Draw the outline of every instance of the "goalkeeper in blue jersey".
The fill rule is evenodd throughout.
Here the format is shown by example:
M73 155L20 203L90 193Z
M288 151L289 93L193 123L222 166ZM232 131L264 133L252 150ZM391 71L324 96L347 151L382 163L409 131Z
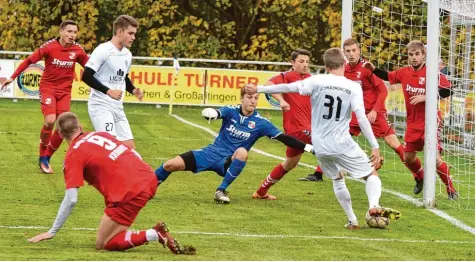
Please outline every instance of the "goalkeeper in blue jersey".
M255 109L258 102L259 94L246 94L243 87L241 90L241 105L233 106L226 106L219 109L207 108L202 111L202 115L208 120L222 119L222 125L218 136L213 143L204 148L196 150L189 151L165 162L155 172L159 183L163 183L172 172L177 171L190 171L197 173L204 171L213 171L223 177L223 181L217 188L214 198L217 203L228 204L230 200L226 191L229 185L235 180L245 167L249 150L259 138L265 136L280 141L287 146L313 153L313 149L312 145L306 144L295 138L284 134L268 120L261 116Z

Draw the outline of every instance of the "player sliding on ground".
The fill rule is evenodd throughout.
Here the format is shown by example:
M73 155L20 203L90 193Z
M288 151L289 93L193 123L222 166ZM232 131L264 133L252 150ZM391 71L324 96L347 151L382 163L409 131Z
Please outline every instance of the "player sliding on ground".
M381 181L378 174L373 166L377 165L380 157L379 146L373 133L365 112L362 89L360 85L344 77L345 67L345 60L342 51L337 48L330 48L324 54L324 63L329 74L312 76L304 80L292 83L257 87L249 84L245 88L247 93L252 94L257 92L264 93L287 93L294 92L311 96L312 116L312 140L316 156L325 175L333 181L334 192L339 202L347 215L349 221L345 226L349 229L358 229L359 225L356 216L353 211L350 194L346 186L343 171L347 171L353 178L362 178L366 180L366 192L369 204L369 214L373 216L383 216L393 219L399 218L400 212L393 209L380 207L379 202L381 194ZM372 147L372 153L370 160L364 152L352 138L349 132L349 125L352 112L355 112L360 128Z
M360 46L358 42L351 38L344 41L343 47L345 55L349 62L346 64L344 76L349 79L359 83L363 91L365 112L370 123L374 134L378 138L382 138L397 154L404 164L404 147L399 141L387 117L387 111L384 103L388 93L385 83L368 69L363 66L367 62L361 56ZM354 113L350 124L350 134L357 137L361 131L357 120ZM417 182L413 190L414 194L419 194L422 189L422 183L418 182L418 173L412 172ZM312 181L309 176L307 180Z
M41 109L44 116L44 122L40 134L39 159L39 166L43 173L52 174L53 170L50 165L50 160L55 151L59 148L63 140L60 136L57 129L53 132L57 117L63 113L70 111L71 95L72 84L74 77L75 63L78 62L84 67L88 60L87 55L81 46L75 42L78 32L78 26L74 21L66 20L60 24L60 37L50 40L42 45L20 64L12 76L5 81L2 86L2 90L32 64L34 64L44 58L45 60L45 68L40 81L39 86Z
M405 143L404 154L404 159L411 171L418 174L415 179L420 192L423 187L423 168L420 161L417 156L417 152L422 151L424 147L425 129L426 73L425 57L426 51L424 44L421 41L415 40L407 44L407 50L410 66L404 67L395 71L388 72L377 68L372 63L366 63L365 66L372 71L377 76L394 84L401 83L404 96L407 115L407 127L404 139ZM453 185L448 165L444 162L441 156L442 147L439 135L443 124L441 120L441 111L438 111L438 141L437 164L437 173L445 185L449 199L457 200L458 195ZM444 75L440 73L438 90L440 98L445 98L451 96L451 84Z
M142 245L151 241L157 241L171 250L174 254L195 254L195 248L188 246L182 247L169 233L166 225L162 222L157 223L152 229L139 231L128 231L139 212L156 193L157 185L157 180L151 168L138 155L135 151L128 146L123 144L111 135L104 132L83 133L77 116L72 113L64 113L58 118L57 127L60 134L70 146L64 160L64 174L66 186L66 192L53 225L50 230L29 239L29 242L38 242L53 238L63 225L77 202L79 187L84 186L84 179L104 196L106 207L98 229L96 244L97 250L121 251Z
M265 136L280 141L286 145L297 149L312 152L312 146L304 143L293 137L284 134L268 120L262 117L255 109L258 102L259 94L245 94L244 87L241 91L241 105L235 106L226 106L219 109L208 108L203 110L202 115L207 119L215 120L222 119L222 125L218 136L213 143L202 149L189 151L163 163L155 172L158 180L162 183L166 180L171 173L177 171L190 171L197 173L204 171L213 171L224 178L222 182L217 189L214 198L216 202L226 204L230 203L230 199L226 190L239 175L245 167L248 156L248 152L256 141L261 137Z

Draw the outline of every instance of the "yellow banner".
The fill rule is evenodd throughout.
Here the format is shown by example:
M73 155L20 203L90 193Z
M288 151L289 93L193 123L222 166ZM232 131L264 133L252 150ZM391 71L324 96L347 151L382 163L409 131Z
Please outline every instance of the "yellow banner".
M175 70L171 67L141 66L133 65L129 74L129 78L137 88L141 88L144 92L144 97L143 101L148 103L167 104L171 102L175 104L190 105L207 105L220 106L240 103L240 90L246 83L260 84L264 84L268 79L276 74L275 72L217 69L191 68L181 68L178 75L175 77ZM43 69L42 63L39 65L33 65L26 70L19 76L17 81L14 95L17 97L38 97L39 82ZM75 75L72 86L72 100L87 100L90 93L90 88L80 80L84 68L77 64L75 70ZM265 95L262 94L257 108L274 108L268 101ZM133 95L126 93L125 102L139 102ZM17 68L20 62L16 62L15 68Z

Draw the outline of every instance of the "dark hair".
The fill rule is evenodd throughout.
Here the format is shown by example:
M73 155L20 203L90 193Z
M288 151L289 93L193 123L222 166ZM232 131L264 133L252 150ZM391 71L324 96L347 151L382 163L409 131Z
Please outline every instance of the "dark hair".
M117 31L120 29L124 30L129 26L131 26L137 28L139 27L139 22L138 24L137 20L130 16L126 15L121 15L114 21L113 26L113 34L116 35Z
M325 51L323 57L324 63L326 67L327 68L331 70L337 69L343 66L345 62L344 56L341 49L339 48L330 48Z
M65 27L66 29L66 26L70 25L74 25L74 26L78 27L76 22L72 20L65 20L60 24L60 28L62 31Z
M310 59L312 55L311 52L305 49L297 48L299 49L297 49L291 53L291 57L292 61L295 61L299 54L300 55L305 55L309 57Z

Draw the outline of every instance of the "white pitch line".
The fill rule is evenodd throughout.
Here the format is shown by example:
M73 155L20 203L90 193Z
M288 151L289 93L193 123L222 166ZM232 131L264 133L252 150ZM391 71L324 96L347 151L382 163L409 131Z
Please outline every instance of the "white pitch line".
M341 240L364 241L371 241L390 242L413 243L433 243L456 244L473 244L474 246L475 241L460 241L438 240L423 240L401 239L377 238L367 238L347 236L326 236L304 235L278 235L256 234L231 233L227 232L210 232L188 231L177 231L173 234L192 235L225 236L245 238L272 238L287 239L291 238L314 239L332 239ZM38 226L4 226L0 225L0 228L9 229L25 229L46 230L50 227ZM97 228L71 228L69 230L76 231L97 231ZM65 228L62 230L67 230L69 229Z
M452 217L445 212L440 210L426 209L429 211L442 218L446 220L455 226L461 229L471 233L475 236L475 228L472 227L455 218ZM423 202L411 196L388 189L382 188L382 191L391 194L407 201L419 207L424 206ZM177 115L173 114L172 116L178 120L184 123L203 130L215 137L218 135L215 131L189 121ZM284 161L285 158L268 153L253 147L251 150L255 152L266 156ZM315 166L299 162L299 165L308 167L314 170ZM364 181L347 176L346 179L348 179L362 183L366 183Z

